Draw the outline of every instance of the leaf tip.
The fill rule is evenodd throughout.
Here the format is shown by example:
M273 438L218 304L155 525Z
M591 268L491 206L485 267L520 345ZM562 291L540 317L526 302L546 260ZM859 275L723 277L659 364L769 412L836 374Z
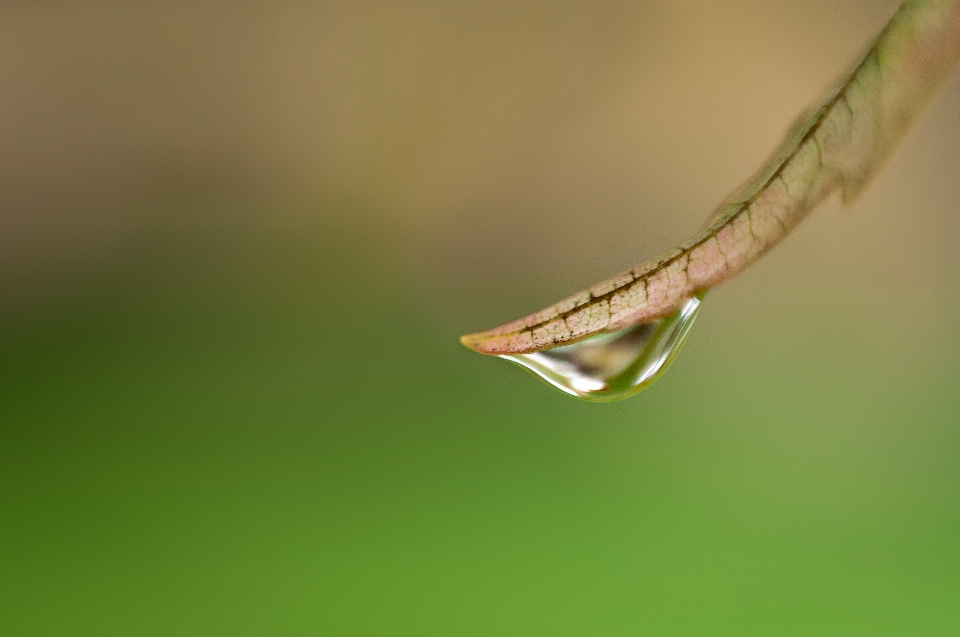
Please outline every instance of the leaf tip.
M467 334L460 336L459 340L461 344L469 349L482 353L478 346L479 334L474 333L472 334Z

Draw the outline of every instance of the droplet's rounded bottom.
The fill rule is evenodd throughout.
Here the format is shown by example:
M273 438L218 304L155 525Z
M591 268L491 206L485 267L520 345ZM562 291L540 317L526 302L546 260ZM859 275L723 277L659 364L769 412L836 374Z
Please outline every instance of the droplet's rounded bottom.
M608 402L624 399L641 391L653 383L669 366L681 348L696 317L705 292L689 299L674 312L662 318L637 324L618 331L599 334L570 345L561 346L527 354L505 355L499 357L514 362L529 370L551 385L572 396L594 402Z

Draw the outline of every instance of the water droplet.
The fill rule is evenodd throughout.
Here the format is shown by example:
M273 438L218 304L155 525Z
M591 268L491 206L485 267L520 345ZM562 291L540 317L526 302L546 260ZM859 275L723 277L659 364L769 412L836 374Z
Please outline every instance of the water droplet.
M703 292L685 302L678 310L662 318L642 323L617 331L599 334L570 345L556 347L528 354L506 355L500 357L518 363L558 389L576 397L595 402L615 401L634 395L649 386L665 371L681 348L698 312L703 297Z

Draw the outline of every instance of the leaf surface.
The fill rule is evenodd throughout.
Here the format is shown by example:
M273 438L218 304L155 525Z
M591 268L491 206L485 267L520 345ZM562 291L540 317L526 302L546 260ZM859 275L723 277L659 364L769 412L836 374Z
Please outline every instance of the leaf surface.
M679 247L528 316L485 331L463 336L460 342L478 352L495 355L529 353L578 341L598 333L616 330L668 315L691 297L737 275L775 245L828 195L839 189L844 202L852 201L887 158L960 55L960 0L907 0L848 73L843 75L819 106L801 116L773 155L752 178L726 198L699 233Z

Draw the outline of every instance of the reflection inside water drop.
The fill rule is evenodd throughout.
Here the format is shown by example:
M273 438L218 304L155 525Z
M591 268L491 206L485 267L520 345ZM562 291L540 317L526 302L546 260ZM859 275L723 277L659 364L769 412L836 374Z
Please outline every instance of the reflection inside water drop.
M576 397L592 401L613 401L628 397L644 389L660 376L679 351L698 313L703 293L686 301L678 310L662 318L642 323L617 331L599 334L570 345L556 347L528 354L506 355L500 357L515 362L530 370L558 389Z

